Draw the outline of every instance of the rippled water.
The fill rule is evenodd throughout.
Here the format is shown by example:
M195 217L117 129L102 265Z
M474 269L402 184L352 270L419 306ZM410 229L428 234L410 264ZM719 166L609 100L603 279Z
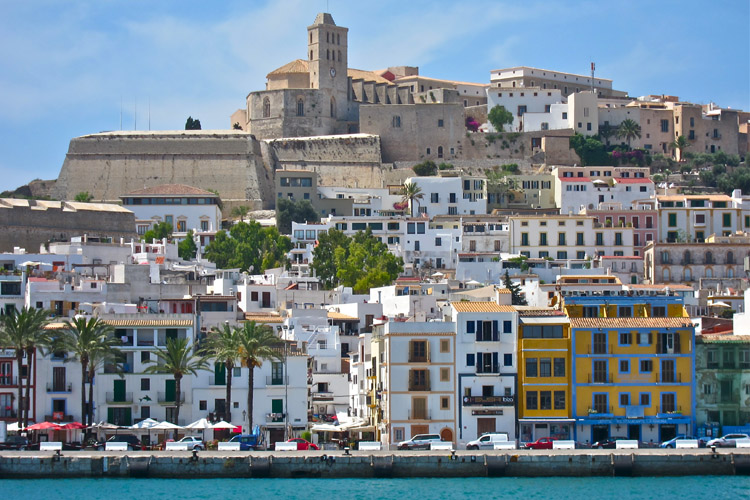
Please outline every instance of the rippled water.
M141 500L202 499L313 499L317 500L358 499L431 500L471 498L476 500L505 498L558 500L625 499L653 499L678 498L682 500L750 499L750 477L728 476L719 477L703 476L699 477L638 478L481 478L447 479L189 479L74 479L2 480L0 486L4 500L15 499L85 500L92 499L118 500L133 499Z

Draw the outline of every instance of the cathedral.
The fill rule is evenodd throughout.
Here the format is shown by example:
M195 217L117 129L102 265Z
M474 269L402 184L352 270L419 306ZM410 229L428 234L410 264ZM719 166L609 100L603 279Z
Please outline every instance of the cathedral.
M319 13L312 25L307 28L307 58L294 60L269 73L265 90L252 92L247 96L246 107L235 112L231 118L232 126L248 131L258 139L273 139L285 137L302 137L357 133L359 129L359 104L414 104L409 88L399 87L378 73L348 68L348 28L337 26L329 13Z

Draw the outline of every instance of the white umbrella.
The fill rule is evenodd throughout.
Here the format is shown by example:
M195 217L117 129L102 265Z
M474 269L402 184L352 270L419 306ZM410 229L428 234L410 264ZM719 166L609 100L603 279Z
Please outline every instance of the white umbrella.
M19 428L19 426L18 422L14 422L7 425L7 431L10 432L17 432L23 429L24 428ZM29 426L33 424L33 422L29 422Z
M165 430L171 430L184 429L183 427L179 426L167 421L163 421L151 427L152 429Z
M185 426L186 429L202 430L214 428L206 418L202 418Z
M159 422L151 418L147 418L129 427L131 429L149 429L154 427L158 425L160 423Z
M731 308L731 305L725 302L715 302L711 304L712 307L729 308Z
M214 429L235 429L237 426L222 420L222 421L212 425L211 427Z

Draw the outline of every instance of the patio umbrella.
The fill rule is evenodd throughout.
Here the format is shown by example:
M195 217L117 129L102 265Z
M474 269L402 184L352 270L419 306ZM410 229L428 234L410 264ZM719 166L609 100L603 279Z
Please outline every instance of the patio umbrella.
M84 429L87 427L85 425L79 422L71 422L60 426L60 429L71 430L79 430Z
M58 430L62 427L55 423L49 422L42 422L40 423L34 424L27 427L28 430L35 430L33 431L42 430L47 430L51 429Z
M152 427L151 428L151 429L160 430L165 430L163 431L171 430L175 431L174 435L176 438L176 431L180 429L184 429L183 427L173 424L172 423L167 421L163 421Z
M731 305L725 302L715 302L711 304L711 307L730 308L731 308Z
M202 430L202 440L205 441L205 429L211 429L212 427L211 423L205 418L202 418L185 426L186 429L197 430Z
M237 427L236 426L232 424L222 420L222 421L212 425L211 428L216 429L234 429Z
M150 430L160 423L156 420L151 418L147 418L130 426L129 429L136 430L147 430L149 444L151 443L150 434Z
M18 432L24 429L21 426L19 429L19 426L17 422L13 422L13 423L7 425L7 431L10 432Z

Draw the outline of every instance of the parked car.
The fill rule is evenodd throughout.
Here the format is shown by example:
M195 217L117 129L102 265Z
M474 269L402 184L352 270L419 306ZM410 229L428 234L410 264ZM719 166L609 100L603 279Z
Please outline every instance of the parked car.
M0 444L0 450L18 450L23 451L29 449L29 442L27 438L23 436L17 435L10 435L6 437L6 441Z
M542 437L533 442L527 443L525 445L525 449L553 449L553 442L555 439L551 437Z
M623 437L610 437L603 440L596 442L592 444L592 448L607 449L616 449L616 441L621 439L626 440L629 438Z
M494 449L495 443L505 443L509 441L509 437L508 433L502 432L500 433L487 433L475 440L467 443L466 450Z
M750 436L747 434L733 433L735 434L728 434L724 436L718 438L712 439L707 442L708 447L714 446L719 447L736 447L736 440L746 440L750 439Z
M128 450L142 450L143 446L137 436L126 434L120 434L110 437L106 442L123 442L128 444ZM97 450L101 451L105 450L106 444L105 442L96 442L96 446Z
M244 435L237 435L232 437L228 442L239 442L241 451L257 450L260 445L259 440L259 436L254 434L246 434Z
M417 434L410 439L398 443L398 450L416 450L420 449L429 450L432 442L441 442L442 440L439 434Z
M319 447L315 444L308 441L302 438L291 438L286 442L293 443L291 442L297 443L297 450L305 451L308 450L319 450Z
M196 437L192 436L185 436L177 442L182 443L188 443L188 450L205 450L205 445L202 440Z
M676 442L680 440L697 440L700 448L706 447L706 439L687 435L679 435L674 438L667 441L665 441L660 444L660 448L676 448Z

